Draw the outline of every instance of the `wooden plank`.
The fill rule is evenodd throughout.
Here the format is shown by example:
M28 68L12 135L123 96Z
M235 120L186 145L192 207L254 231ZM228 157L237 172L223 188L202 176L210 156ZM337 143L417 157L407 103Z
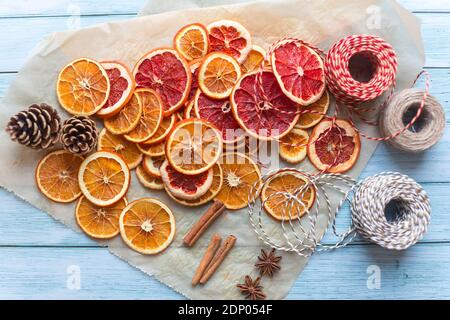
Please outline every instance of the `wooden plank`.
M147 1L145 0L127 0L126 5L121 0L98 0L94 2L89 0L49 0L42 2L31 0L24 0L20 1L12 0L3 0L0 9L0 17L43 15L49 16L62 15L70 15L76 13L84 15L113 14L132 14L137 13L140 9ZM450 3L446 0L435 0L431 2L425 2L421 0L399 0L398 2L409 10L417 12L450 12Z
M448 267L450 263L450 244L419 244L404 252L389 252L377 246L352 246L328 253L314 255L298 279L288 295L287 299L450 299ZM103 248L0 248L0 299L140 299L176 299L182 297L153 278L148 277L143 273L122 263ZM374 283L369 280L370 286L366 285L373 271L368 273L368 268L379 268L381 277L380 288L372 290ZM76 287L71 280L76 271L80 272L80 290L72 290ZM267 284L267 291L276 284L269 285L266 278L262 284Z
M10 18L0 19L0 26L3 42L9 45L0 47L0 72L17 71L24 62L28 54L37 43L45 36L55 31L63 31L78 26L83 27L101 23L119 20L123 20L133 17L130 15L116 15L114 16L82 16L80 19L71 17L36 17L24 19ZM423 34L427 56L427 66L439 68L444 67L450 67L450 13L428 14L430 13L421 13L417 15L423 20Z
M62 224L54 220L44 212L36 209L3 190L0 190L0 201L2 204L2 211L0 215L0 246L85 246L94 247L98 246L95 242L86 236L73 231ZM450 187L450 183L441 183L433 184L424 184L424 188L428 192L432 206L432 222L428 232L424 239L425 242L435 242L450 241L450 222L447 217L448 201L448 191ZM342 232L348 228L350 221L350 212L348 208L344 208L340 212L337 221L337 225L338 231ZM324 243L335 243L336 239L329 233L324 239ZM363 242L359 238L358 243ZM51 237L47 236L51 233Z

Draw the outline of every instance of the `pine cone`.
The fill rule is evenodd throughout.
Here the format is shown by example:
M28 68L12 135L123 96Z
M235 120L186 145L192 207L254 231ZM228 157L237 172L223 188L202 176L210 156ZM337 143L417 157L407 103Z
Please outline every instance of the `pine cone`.
M46 149L54 145L58 140L61 127L61 120L56 110L44 103L39 105L35 104L31 105L28 109L20 112L11 118L6 127L6 132L8 132L12 140L29 147L37 149Z
M86 154L90 152L96 147L98 138L98 131L96 127L96 123L88 117L84 116L74 116L74 117L67 119L64 123L62 127L61 138L61 142L66 150L72 153L81 155Z

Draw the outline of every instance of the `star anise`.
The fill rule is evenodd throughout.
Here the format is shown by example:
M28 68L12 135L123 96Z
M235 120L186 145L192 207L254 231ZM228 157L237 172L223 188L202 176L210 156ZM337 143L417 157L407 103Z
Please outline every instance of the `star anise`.
M254 265L259 269L261 277L262 276L267 275L267 276L272 277L275 272L281 269L279 263L283 257L279 256L275 256L275 249L272 249L272 250L269 254L261 248L261 253L258 257L258 262Z
M237 286L240 290L242 294L246 296L245 298L251 300L262 300L266 299L266 296L263 291L263 287L259 284L261 279L259 276L258 278L254 280L248 275L246 276L245 277L245 283L243 284L238 284Z

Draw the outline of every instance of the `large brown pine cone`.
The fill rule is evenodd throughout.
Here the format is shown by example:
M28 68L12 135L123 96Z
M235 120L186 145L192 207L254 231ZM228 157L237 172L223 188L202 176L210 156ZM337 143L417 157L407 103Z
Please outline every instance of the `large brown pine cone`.
M62 127L61 138L61 142L66 150L72 153L81 155L86 154L92 151L96 147L98 138L98 132L95 121L85 116L74 116L74 117L67 119L64 123Z
M55 109L45 103L39 105L35 104L31 105L28 109L20 112L11 118L6 127L6 131L10 134L12 140L29 147L37 149L45 149L54 145L58 140L61 127L61 120Z

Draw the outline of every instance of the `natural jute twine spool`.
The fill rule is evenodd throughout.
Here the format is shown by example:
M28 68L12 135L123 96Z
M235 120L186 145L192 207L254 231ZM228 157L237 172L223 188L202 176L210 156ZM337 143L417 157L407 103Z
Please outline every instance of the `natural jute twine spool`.
M435 97L428 95L425 101L424 107L420 116L410 128L392 139L386 140L389 144L398 149L403 151L416 153L421 152L430 148L438 142L444 133L446 120L443 107ZM386 107L380 114L379 123L380 133L384 136L390 136L402 129L416 114L419 107L423 99L425 92L418 89L406 89L395 94Z
M382 173L366 179L360 183L355 192L351 206L353 224L357 232L365 238L385 248L393 250L403 250L413 245L423 237L427 230L431 213L431 207L427 194L419 184L407 176L397 173ZM394 203L397 211L397 218L392 221L388 221L386 217L386 209L388 205Z

